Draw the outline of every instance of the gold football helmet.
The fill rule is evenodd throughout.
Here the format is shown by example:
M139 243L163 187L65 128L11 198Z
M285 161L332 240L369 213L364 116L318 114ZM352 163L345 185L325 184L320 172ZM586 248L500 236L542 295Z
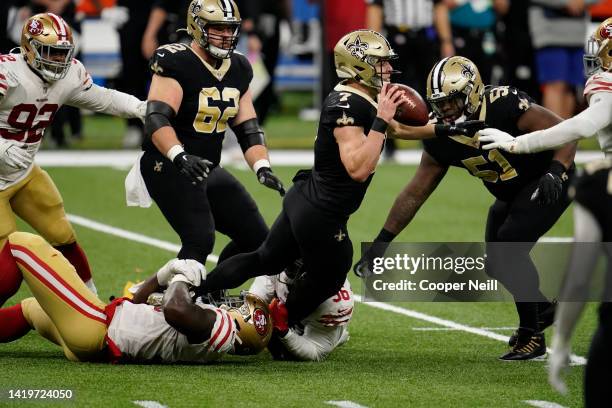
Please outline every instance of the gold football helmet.
M233 0L192 0L189 6L187 14L187 32L200 46L216 58L223 59L230 58L237 45L240 33L241 21L240 13L237 6ZM229 26L232 31L232 35L228 36L222 35L211 35L208 31L209 26ZM211 40L220 45L220 46L211 44Z
M609 71L612 67L612 16L601 23L587 41L585 48L585 54L583 58L584 61L585 75L590 76L601 71Z
M336 73L340 79L353 79L366 86L379 89L383 86L383 81L380 62L397 58L397 54L394 52L386 38L377 32L370 30L361 29L353 31L343 36L338 42L334 48L334 54ZM397 73L400 71L392 71L392 73Z
M246 292L237 297L228 297L219 301L223 303L220 307L226 309L233 318L236 325L237 333L233 354L242 355L251 355L256 354L263 350L267 345L271 337L272 331L272 323L268 308L265 302L257 296L251 293Z
M443 59L434 65L428 76L427 83L427 99L431 106L436 117L447 122L453 122L464 114L472 114L477 110L480 104L484 90L484 86L477 67L471 60L458 56L454 56Z
M66 76L71 64L75 46L71 28L62 18L52 13L42 13L30 17L25 23L22 30L21 39L21 52L30 67L40 74L45 79L51 82L59 80Z

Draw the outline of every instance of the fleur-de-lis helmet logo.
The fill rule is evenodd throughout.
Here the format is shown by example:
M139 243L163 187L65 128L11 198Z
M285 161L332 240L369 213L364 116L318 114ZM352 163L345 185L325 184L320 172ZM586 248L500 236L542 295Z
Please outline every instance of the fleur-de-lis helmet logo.
M360 59L363 59L365 55L364 52L369 48L369 44L366 42L361 41L360 37L358 36L357 36L354 42L349 44L347 44L347 48L351 55Z
M461 75L470 80L474 79L475 73L473 69L470 65L466 64L461 64L462 69L461 71Z

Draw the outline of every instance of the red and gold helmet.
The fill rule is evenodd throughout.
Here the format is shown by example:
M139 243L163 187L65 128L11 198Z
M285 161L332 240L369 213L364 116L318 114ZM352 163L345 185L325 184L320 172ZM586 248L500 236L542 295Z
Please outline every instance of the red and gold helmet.
M230 296L218 301L223 304L219 307L227 310L234 320L237 331L237 336L235 341L233 354L242 355L251 355L259 353L267 346L272 334L272 323L267 304L259 297L249 292L245 292L238 296Z
M584 62L585 74L587 77L601 71L609 71L612 67L612 17L609 17L598 26L587 41L585 48Z
M51 82L59 80L65 77L70 67L75 47L71 28L62 18L52 13L42 13L30 17L25 23L22 30L21 39L21 52L28 64L46 80Z

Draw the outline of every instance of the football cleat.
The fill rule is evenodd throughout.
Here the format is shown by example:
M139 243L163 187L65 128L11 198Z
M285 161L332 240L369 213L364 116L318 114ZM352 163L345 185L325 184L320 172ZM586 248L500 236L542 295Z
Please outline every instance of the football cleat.
M556 310L557 304L558 304L557 300L551 301L541 314L539 312L538 322L539 330L543 332L547 328L551 326L554 322L554 318ZM515 345L518 337L518 329L510 336L508 344L511 348Z
M531 335L527 334L519 335L515 346L508 352L500 357L499 358L500 360L509 361L516 361L531 360L546 355L545 333L539 332Z

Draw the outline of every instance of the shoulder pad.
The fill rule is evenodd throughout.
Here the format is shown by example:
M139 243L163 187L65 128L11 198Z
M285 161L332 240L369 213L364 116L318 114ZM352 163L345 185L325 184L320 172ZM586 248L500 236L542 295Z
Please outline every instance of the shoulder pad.
M182 65L181 61L182 57L189 48L183 44L178 43L174 44L167 44L159 47L152 56L149 63L149 68L153 74L161 75L162 76L175 77L181 69Z

